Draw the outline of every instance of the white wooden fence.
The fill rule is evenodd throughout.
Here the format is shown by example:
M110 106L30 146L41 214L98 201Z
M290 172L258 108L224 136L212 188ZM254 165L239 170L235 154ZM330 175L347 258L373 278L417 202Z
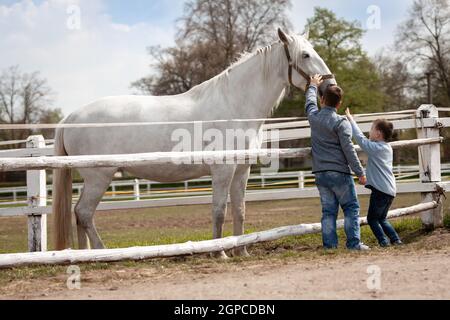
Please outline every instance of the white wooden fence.
M206 153L158 153L131 155L63 157L53 157L53 146L46 145L42 136L32 136L27 141L27 149L0 151L0 170L8 171L19 170L27 170L27 189L28 207L0 208L0 216L12 216L23 215L28 216L29 226L29 251L46 251L47 232L46 227L46 216L51 213L51 207L47 206L47 189L45 183L45 169L56 168L64 168L132 166L136 165L172 162L174 160L195 161ZM426 209L421 215L425 226L436 227L443 225L443 210L440 197L446 186L441 180L441 165L439 129L450 125L450 118L439 118L439 110L431 105L423 105L418 110L355 116L364 132L370 131L372 121L380 117L392 120L396 130L416 129L418 140L396 142L391 144L396 149L408 146L418 147L419 155L420 182L399 183L399 193L422 193L423 203L434 203L436 207ZM134 209L139 208L167 206L178 206L211 203L211 195L192 197L182 197L170 199L158 199L135 201L120 201L101 203L98 210ZM275 154L280 158L292 158L310 156L310 147L300 149L252 150L241 151L209 152L207 159L223 160L232 158L242 160L270 157ZM246 201L280 200L315 197L319 196L317 188L293 188L289 189L248 192ZM279 130L280 141L303 139L311 137L307 121L296 121L283 123L273 123L265 125L265 130ZM366 195L369 191L359 186L358 193ZM270 135L266 135L266 141L270 141Z
M163 183L142 179L113 180L110 186L110 191L106 192L102 202L122 200L135 201L139 201L143 199L159 198L168 198L205 195L209 195L212 190L212 181L211 177L205 177L168 185ZM302 171L292 171L256 174L251 175L249 181L249 189L253 192L274 189L281 189L285 186L292 189L295 184L300 189L304 189L307 184L314 184L314 174L310 171ZM27 186L21 186L19 187L8 187L0 188L0 206L27 205ZM395 176L399 183L410 182L420 182L418 165L396 165L393 169ZM77 199L81 192L83 185L82 183L73 183L73 199ZM441 165L441 173L450 179L450 163ZM47 199L51 202L51 196L52 186L47 184Z

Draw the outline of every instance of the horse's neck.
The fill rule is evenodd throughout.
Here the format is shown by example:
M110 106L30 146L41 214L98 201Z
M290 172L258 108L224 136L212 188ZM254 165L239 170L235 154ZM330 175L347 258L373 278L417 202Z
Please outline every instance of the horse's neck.
M275 44L266 52L258 53L251 57L246 61L236 64L229 69L228 74L221 75L216 81L216 85L208 87L202 94L199 100L207 101L208 105L202 105L203 111L210 112L215 114L219 111L221 117L226 117L246 119L265 118L269 116L276 105L279 101L286 87L286 81L283 77L283 70L287 68L287 58L281 55L284 53L280 44Z

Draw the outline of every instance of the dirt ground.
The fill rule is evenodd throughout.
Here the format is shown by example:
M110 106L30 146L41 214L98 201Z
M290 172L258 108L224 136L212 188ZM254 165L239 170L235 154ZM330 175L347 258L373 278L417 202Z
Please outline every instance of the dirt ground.
M370 252L350 253L342 247L336 251L323 251L320 234L288 238L249 247L251 258L233 258L227 261L214 260L205 255L143 261L105 264L80 264L81 290L69 290L67 284L68 279L67 266L18 268L0 271L0 299L175 299L179 300L204 299L429 299L450 299L450 231L449 227L430 233L423 232L418 216L393 221L406 244L402 247L382 249L376 247L376 241L368 227L362 228L362 240L374 248ZM124 247L197 241L210 238L210 206L186 206L181 210L177 207L99 213L97 217L98 227L108 247ZM247 209L247 231L252 232L287 225L320 221L319 203L317 199L249 203ZM19 218L4 218L0 227L0 253L26 251L26 220ZM407 206L421 201L418 195L404 195L395 200L394 208ZM368 199L363 196L361 200L363 213L367 210ZM226 232L230 235L231 221L230 215L227 220ZM380 290L366 284L376 284L379 278ZM342 244L345 238L342 231L339 235Z
M174 267L165 268L156 264L146 268L141 266L134 268L125 267L112 270L98 270L81 273L81 290L68 290L65 283L68 277L63 274L57 277L39 279L16 282L6 287L2 288L0 298L7 299L161 299L270 299L274 300L281 299L450 299L450 231L440 230L426 237L421 243L390 250L376 249L369 253L350 253L346 252L320 255L314 258L272 258L256 261L243 259L237 262L223 262L213 261L190 264L179 263ZM373 280L377 269L380 273L380 291L366 284L377 284Z

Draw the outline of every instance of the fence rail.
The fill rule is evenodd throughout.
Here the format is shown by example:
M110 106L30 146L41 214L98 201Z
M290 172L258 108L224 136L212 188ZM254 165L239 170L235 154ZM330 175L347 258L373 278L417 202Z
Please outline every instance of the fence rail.
M211 193L211 177L206 177L173 184L169 187L164 186L168 184L142 179L120 180L116 180L112 182L108 192L103 196L103 201L113 201L131 199L138 201L139 199L168 197L169 198L185 196L205 195ZM314 175L311 171L290 171L286 172L281 172L250 175L248 191L264 190L272 188L292 188L293 185L297 185L299 189L304 189L307 184L311 185L315 182ZM22 186L18 187L8 187L0 188L0 206L25 204L29 201L26 196L27 186ZM420 169L418 165L399 165L394 167L394 173L397 179L400 183L409 182L419 182ZM73 197L75 200L80 193L83 187L83 183L75 183L73 186ZM441 174L450 176L450 164L442 164ZM47 199L52 200L51 194L52 186L47 184Z
M223 250L229 250L240 247L265 242L277 240L289 236L298 236L317 233L321 232L322 228L320 223L315 223L284 227L245 235L198 242L189 242L182 244L178 244L144 247L137 247L121 249L87 250L69 250L53 252L38 252L0 255L0 268L8 268L20 266L41 265L70 264L76 264L90 262L113 262L127 260L142 260L155 258L181 256L205 253L219 252ZM434 209L439 206L439 202L432 202L424 203L409 207L395 210L389 212L388 218L396 218L422 212L426 210ZM337 221L337 227L341 230L344 226L344 220ZM361 218L359 222L362 226L367 224L367 218Z
M67 157L53 157L53 146L47 146L42 136L34 136L27 139L27 149L7 150L0 150L0 171L27 170L27 207L0 208L0 216L27 215L29 220L29 251L46 250L46 215L50 213L50 209L47 205L47 191L45 175L45 169L108 167L124 167L177 161L183 163L195 163L209 161L254 161L259 158L272 159L306 157L311 153L311 148L291 149L273 149L180 153L154 153L131 155L106 155ZM383 116L392 119L396 130L416 129L418 139L406 141L399 141L391 144L393 148L418 147L419 153L419 182L399 183L399 193L422 193L423 202L429 203L434 202L439 203L440 195L448 185L442 182L441 172L440 145L441 139L439 129L450 125L450 118L439 118L437 107L425 104L416 111L397 112L384 114L360 115L356 117L365 133L370 130L372 120L377 116ZM156 199L136 201L118 201L102 203L97 210L128 209L174 205L206 204L211 202L211 194L195 197L182 197L170 199ZM271 123L265 125L266 142L309 138L311 133L305 121L297 121L293 123ZM299 188L275 190L249 191L247 195L248 201L280 200L311 197L318 197L317 188L305 188L305 178L299 180ZM436 208L428 209L422 213L422 220L426 226L442 226L442 204ZM269 130L280 130L278 135L272 136ZM358 188L360 194L369 193L365 188ZM141 194L135 190L134 196L141 199ZM410 177L417 172L408 172Z

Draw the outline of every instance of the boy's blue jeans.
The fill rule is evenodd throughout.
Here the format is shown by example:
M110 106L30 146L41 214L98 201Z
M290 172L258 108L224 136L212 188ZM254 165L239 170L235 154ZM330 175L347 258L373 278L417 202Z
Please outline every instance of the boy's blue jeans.
M322 223L323 244L326 249L333 249L338 247L337 222L339 206L343 209L345 217L345 231L347 238L347 249L358 249L360 245L361 241L359 217L360 215L360 207L356 192L354 180L352 176L347 174L330 171L325 172L320 172L315 174L316 180L316 184L319 190L321 198L323 216Z
M393 243L400 241L400 237L393 227L387 219L387 216L394 199L394 197L388 195L381 192L374 188L369 188L372 189L372 194L370 199L370 203L368 215L368 222L370 226L380 245L380 246L384 247L389 245L389 239Z

